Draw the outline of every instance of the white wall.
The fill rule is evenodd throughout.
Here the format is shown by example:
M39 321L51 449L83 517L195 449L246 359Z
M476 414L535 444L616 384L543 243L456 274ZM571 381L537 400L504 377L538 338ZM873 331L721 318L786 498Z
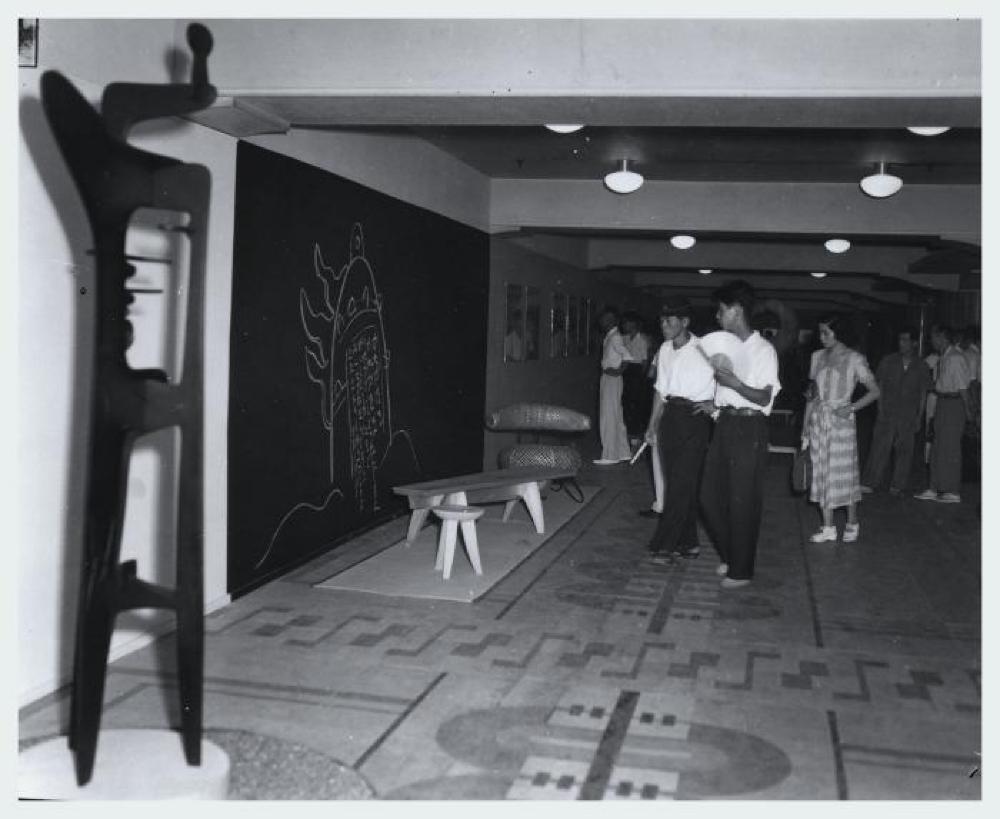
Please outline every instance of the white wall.
M45 68L58 68L95 103L105 83L124 80L161 83L170 81L174 47L184 48L183 27L170 21L43 21L39 68L19 70L20 101L17 342L18 452L17 622L19 703L24 704L67 683L71 672L72 637L82 552L84 436L87 427L92 346L94 265L87 251L92 245L84 211L44 119L39 102L39 79ZM208 609L226 603L227 436L235 139L204 128L175 120L161 120L135 129L131 141L142 148L206 165L213 176L207 263L205 363L205 599ZM484 176L417 139L304 132L253 139L256 144L319 166L396 197L484 230L489 224L489 182ZM137 559L140 578L170 584L173 577L168 508L172 495L162 463L170 451L170 433L160 433L138 447L131 462L121 559ZM133 366L156 366L164 351L153 303L140 296L135 309L136 344L128 355ZM173 621L161 612L152 620L123 614L112 644L113 658L143 645Z

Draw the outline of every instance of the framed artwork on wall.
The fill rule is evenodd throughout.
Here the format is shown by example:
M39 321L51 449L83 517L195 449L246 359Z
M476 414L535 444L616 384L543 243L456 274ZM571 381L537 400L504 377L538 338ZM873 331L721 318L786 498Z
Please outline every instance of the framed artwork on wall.
M504 362L519 362L525 360L526 355L525 330L525 289L523 285L508 283L506 287L505 329L504 344Z
M552 296L552 304L550 312L550 358L564 358L567 354L568 317L567 298L566 293L554 292Z
M578 344L577 355L586 356L589 352L589 344L591 333L591 324L593 320L591 312L591 300L587 297L582 297L580 301L580 320L578 338Z
M567 320L567 356L576 356L578 353L578 346L579 320L580 316L579 309L579 297L572 295L568 297Z
M524 350L525 360L539 360L539 354L541 323L541 293L540 288L533 286L527 286L525 290L525 333L524 337L525 345Z

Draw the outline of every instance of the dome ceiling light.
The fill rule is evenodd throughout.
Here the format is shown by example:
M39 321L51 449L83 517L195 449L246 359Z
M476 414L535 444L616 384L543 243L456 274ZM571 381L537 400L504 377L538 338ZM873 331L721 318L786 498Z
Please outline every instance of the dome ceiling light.
M606 185L611 191L621 194L626 194L631 193L639 189L645 180L642 175L628 169L628 164L629 160L624 159L620 161L619 169L608 174L603 178Z
M709 275L713 272L712 269L699 269L698 272L702 275Z
M878 162L877 172L863 178L860 182L861 189L868 195L874 198L886 198L892 196L900 190L903 184L902 179L897 176L886 173L886 162Z
M950 126L908 126L907 130L915 134L923 136L936 136L950 130Z
M581 129L586 126L580 124L546 124L545 127L550 130L557 133L564 134L572 133Z
M825 248L832 253L838 254L846 252L851 246L850 241L840 238L831 238L825 242Z
M810 275L815 278L823 278L827 276L827 272L811 272Z
M695 245L696 239L689 235L680 234L671 237L670 242L672 246L678 249L685 250L689 249Z

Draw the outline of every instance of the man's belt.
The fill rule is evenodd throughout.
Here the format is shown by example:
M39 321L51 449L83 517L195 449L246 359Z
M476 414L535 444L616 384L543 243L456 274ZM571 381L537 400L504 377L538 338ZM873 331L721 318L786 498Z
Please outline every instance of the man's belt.
M697 402L690 399L679 396L675 396L671 395L666 397L665 402L669 404L686 407L693 407Z
M935 392L938 398L945 399L960 399L961 397L960 393L956 392Z
M763 416L762 410L760 410L748 407L735 407L726 405L720 407L720 411L724 414L738 416Z

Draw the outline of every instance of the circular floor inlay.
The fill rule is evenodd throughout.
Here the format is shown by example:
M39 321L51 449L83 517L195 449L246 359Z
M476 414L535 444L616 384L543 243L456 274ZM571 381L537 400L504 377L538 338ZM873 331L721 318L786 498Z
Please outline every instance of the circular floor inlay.
M373 790L361 775L348 766L324 754L296 743L242 730L207 728L204 735L230 755L231 766L229 800L358 800L374 798Z

